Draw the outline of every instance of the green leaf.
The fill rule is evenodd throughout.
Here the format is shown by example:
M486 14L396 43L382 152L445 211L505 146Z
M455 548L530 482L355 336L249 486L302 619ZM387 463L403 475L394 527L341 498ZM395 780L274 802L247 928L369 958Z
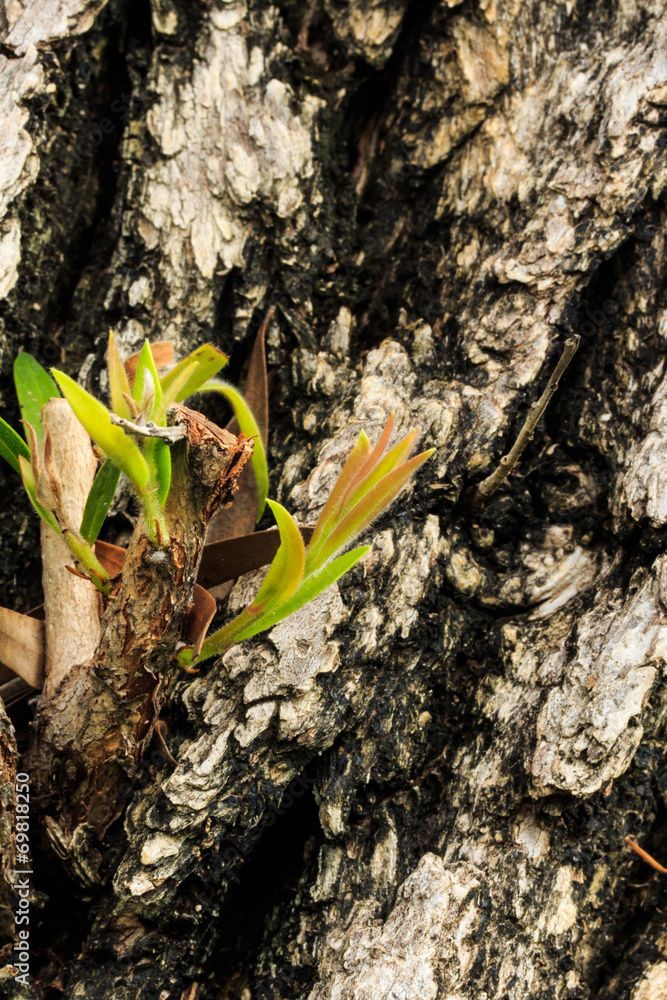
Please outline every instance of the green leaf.
M315 598L344 575L351 568L370 550L371 546L360 546L342 555L325 565L318 571L306 577L285 601L257 616L240 621L248 609L227 625L204 641L199 655L193 662L198 663L212 656L222 653L232 645L251 637L274 626ZM181 661L183 665L189 665L188 657L184 656ZM233 624L238 626L232 629Z
M149 469L144 457L136 443L118 426L111 423L111 414L104 405L93 397L66 374L53 369L53 374L63 394L69 402L78 418L95 442L105 454L120 470L124 472L138 489L145 487L149 477Z
M302 579L305 563L305 547L301 533L294 519L282 505L275 501L268 500L268 504L276 520L280 535L281 543L262 585L250 607L263 613L283 602L295 591Z
M36 484L34 474L30 464L21 454L18 459L21 473L25 489L34 508L44 522L58 534L61 534L61 530L56 518L52 512L45 509L38 501L36 497Z
M196 363L194 362L181 370L177 378L170 383L169 387L165 389L164 384L162 384L162 400L160 406L155 413L154 420L158 425L162 426L164 422L166 414L170 406L180 398L180 392L183 386L188 383L192 375L196 369Z
M44 405L51 399L60 395L57 385L35 358L26 353L21 353L16 357L13 367L14 381L21 411L22 419L30 424L35 428L38 439L42 439L42 429L41 412Z
M149 342L145 341L139 358L132 395L139 408L140 412L143 412L146 419L151 420L160 408L162 400L162 390L159 377Z
M370 550L371 546L367 545L350 550L306 577L286 602L267 612L250 624L235 641L240 641L272 627L314 599L346 573Z
M130 383L124 366L121 360L112 330L110 331L108 345L108 373L112 411L124 419L133 420L133 415L132 411L124 396L131 396Z
M337 480L316 524L308 549L308 557L312 560L312 555L320 546L337 521L341 509L348 491L355 480L360 470L364 468L371 453L370 443L364 431L362 430Z
M316 564L312 567L313 571L319 566L331 559L334 554L347 545L385 509L397 495L417 468L433 453L433 448L416 456L395 469L374 486L339 523L331 534L325 541L317 555Z
M159 505L163 508L168 495L171 481L171 454L169 446L162 440L153 438L147 440L144 446L144 453L152 472L152 477L157 485L157 497Z
M280 503L269 500L268 503L276 519L280 535L281 543L264 580L253 602L235 618L205 641L201 655L211 656L228 648L240 638L258 617L262 617L287 601L299 586L302 580L305 563L305 549L301 533L293 518ZM204 655L205 648L209 651Z
M254 447L251 461L257 485L258 501L257 522L261 519L264 512L268 490L268 469L265 449L259 426L247 403L240 392L233 387L219 380L210 380L202 385L198 391L202 392L215 391L220 393L227 398L233 409L241 431L246 437L254 439Z
M98 471L88 496L81 523L80 533L91 546L96 540L114 497L121 471L110 460L106 460Z
M30 459L30 450L24 439L5 421L0 416L0 457L4 458L14 469L14 470L20 474L20 468L18 459L20 455L29 461Z
M214 377L228 361L227 356L212 344L205 344L191 353L162 378L162 393L167 394L183 371L194 363L195 367L186 381L181 384L177 394L171 397L173 402L182 402L189 396L198 391L203 384Z

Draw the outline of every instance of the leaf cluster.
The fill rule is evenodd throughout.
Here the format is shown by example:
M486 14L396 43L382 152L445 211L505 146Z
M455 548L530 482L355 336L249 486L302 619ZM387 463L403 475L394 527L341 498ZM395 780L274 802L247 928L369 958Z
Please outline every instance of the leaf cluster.
M412 431L387 452L395 420L392 413L376 446L372 450L366 434L362 431L320 515L307 548L295 520L281 504L268 500L278 526L281 545L254 600L236 618L205 640L198 656L194 659L189 649L182 650L179 656L181 664L186 667L223 652L231 646L273 626L318 596L358 562L371 548L366 545L342 552L392 501L423 462L433 453L429 450L407 459L420 431Z
M349 547L353 541L392 501L432 451L408 458L420 431L414 430L389 449L394 426L393 414L374 448L362 430L322 511L306 548L301 530L283 505L267 499L268 473L264 447L257 421L240 391L216 378L228 359L212 344L205 344L165 372L161 361L171 361L171 345L144 345L140 353L123 363L111 332L108 349L109 406L104 405L62 371L52 370L53 379L28 353L16 357L14 377L25 429L25 440L0 417L0 454L21 476L33 506L48 526L63 535L81 571L105 594L109 589L109 576L95 556L94 546L117 489L121 472L132 484L142 511L146 533L157 548L169 542L169 526L164 512L171 486L171 445L175 442L167 427L170 408L199 392L221 393L231 405L243 435L254 440L252 462L257 488L259 521L268 502L277 524L281 543L254 600L234 619L203 641L199 652L193 647L181 647L177 661L187 669L270 627L318 596L358 562L370 546ZM42 421L42 408L60 391L104 457L89 494L80 526L67 523L61 508L60 485L52 468L50 436Z

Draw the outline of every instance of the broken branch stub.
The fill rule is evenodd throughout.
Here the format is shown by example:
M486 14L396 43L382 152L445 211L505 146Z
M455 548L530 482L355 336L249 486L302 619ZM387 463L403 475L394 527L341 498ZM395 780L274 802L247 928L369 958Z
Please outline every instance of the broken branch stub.
M41 521L42 578L44 595L46 652L45 663L44 698L53 694L71 667L93 656L100 635L98 595L89 580L71 574L66 568L74 559L63 538ZM42 420L51 440L51 470L60 487L61 501L60 507L68 525L77 530L81 522L88 494L93 482L97 465L90 438L65 399L53 398L43 407Z
M132 776L153 731L175 664L174 652L191 606L207 523L221 505L232 501L240 473L252 452L252 442L237 438L182 405L174 406L170 423L186 428L186 438L173 446L173 481L164 513L170 536L159 549L152 545L141 517L130 542L121 575L113 581L101 620L101 638L92 659L75 666L51 698L43 698L34 725L34 736L27 763L45 811L51 815L47 827L61 857L69 854L74 871L90 870L90 864L75 864L72 835L76 827L84 823L101 835L121 811L124 800L118 789ZM72 759L77 762L76 773L65 789L62 785ZM52 784L56 757L60 759L60 784ZM87 837L76 837L76 843L85 843Z

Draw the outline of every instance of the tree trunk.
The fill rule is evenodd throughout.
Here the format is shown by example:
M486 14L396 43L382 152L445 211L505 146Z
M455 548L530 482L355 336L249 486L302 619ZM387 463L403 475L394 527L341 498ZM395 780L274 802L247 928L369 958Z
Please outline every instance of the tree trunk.
M657 858L667 862L665 740L667 632L667 435L665 187L667 183L667 8L651 0L590 4L432 0L217 0L7 0L0 15L0 348L4 416L16 425L10 364L21 347L99 390L108 327L128 354L148 339L171 339L180 354L210 339L230 355L229 379L239 381L258 323L276 306L269 332L271 492L306 524L313 522L360 427L374 440L392 410L400 433L420 425L423 445L438 448L415 482L367 534L373 549L348 576L295 616L170 687L164 719L173 763L149 752L122 815L99 840L96 879L63 868L31 806L30 988L15 982L12 965L14 893L7 883L0 890L3 996L107 1000L473 1000L658 998L667 995L667 946L661 909L665 881L623 843L632 834ZM1 515L3 603L23 612L40 602L38 526L8 469ZM549 409L508 482L475 514L470 493L508 450L572 333L583 341ZM0 827L6 883L12 879L13 774L26 769L27 706L0 714ZM240 579L222 609L226 619L255 592L259 575Z

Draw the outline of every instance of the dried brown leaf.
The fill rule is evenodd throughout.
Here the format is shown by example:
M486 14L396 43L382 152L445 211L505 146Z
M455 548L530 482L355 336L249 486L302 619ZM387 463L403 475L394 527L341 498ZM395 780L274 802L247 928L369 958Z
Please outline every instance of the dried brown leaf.
M173 365L174 361L173 341L163 341L150 344L152 354L157 368ZM124 367L131 385L135 377L141 351L136 353L127 358L124 363Z
M233 580L247 572L263 567L272 561L280 544L280 537L277 527L205 544L198 577L199 583L207 587L213 587L225 582ZM300 529L305 545L309 542L313 529L309 527L301 527Z
M45 626L44 622L5 608L0 608L0 664L21 678L33 688L41 688L44 681L45 647Z

